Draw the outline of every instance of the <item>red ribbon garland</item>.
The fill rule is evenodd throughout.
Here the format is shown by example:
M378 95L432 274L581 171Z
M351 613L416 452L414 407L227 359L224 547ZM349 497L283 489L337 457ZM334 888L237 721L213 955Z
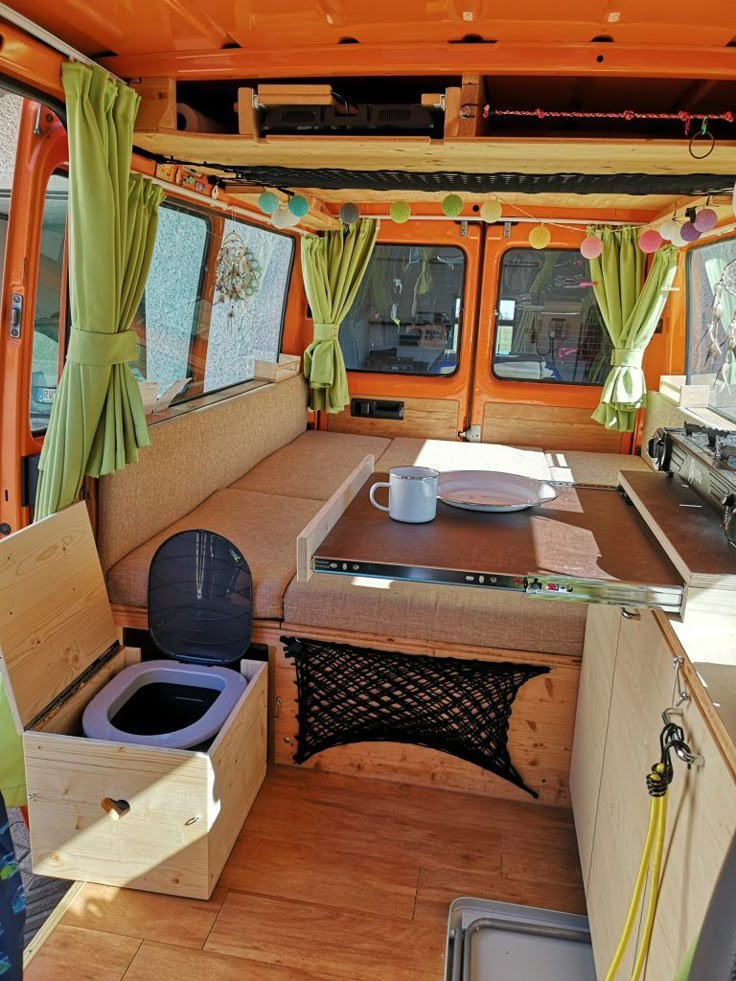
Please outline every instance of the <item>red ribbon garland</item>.
M707 114L691 113L682 109L676 113L643 113L629 109L617 112L568 111L560 110L544 110L540 108L533 110L507 109L493 109L487 104L483 109L483 118L488 119L491 115L498 116L534 117L539 119L552 118L581 119L622 119L626 121L638 120L679 121L683 123L685 135L689 135L691 124L695 121L701 121L705 124L711 120L719 120L733 124L735 120L734 112L729 111L719 114Z

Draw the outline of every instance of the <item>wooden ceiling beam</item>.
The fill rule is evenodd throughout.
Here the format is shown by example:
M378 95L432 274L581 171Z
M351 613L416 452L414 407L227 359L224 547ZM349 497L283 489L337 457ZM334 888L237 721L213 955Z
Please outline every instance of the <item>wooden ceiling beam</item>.
M493 44L457 43L437 43L337 44L263 49L231 48L192 52L181 51L115 55L100 59L100 63L120 77L170 76L180 80L297 78L371 76L430 76L471 74L540 76L553 75L598 77L670 78L732 80L736 78L736 48L608 44L558 44L501 42Z

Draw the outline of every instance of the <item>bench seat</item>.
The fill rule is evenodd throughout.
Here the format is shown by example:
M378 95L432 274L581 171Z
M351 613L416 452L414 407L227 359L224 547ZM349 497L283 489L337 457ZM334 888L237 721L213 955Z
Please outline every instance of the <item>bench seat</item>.
M396 466L415 465L432 467L442 472L454 470L493 470L515 473L542 480L550 479L549 466L542 449L513 447L499 444L469 443L405 437L392 439L391 444L377 460L375 470L382 472Z
M314 574L307 583L292 581L284 597L284 616L287 624L387 638L528 651L577 656L582 654L587 608L584 604L547 601L500 591L321 574Z
M555 450L546 452L545 456L549 466L551 479L558 482L607 487L616 487L618 470L651 470L650 466L640 456L621 454L611 454L595 452Z
M315 431L308 431L299 436L287 445L269 456L232 485L233 489L279 494L283 496L327 501L367 454L372 454L377 461L392 442L387 438Z
M296 570L296 538L322 505L319 501L225 488L216 492L191 512L134 550L113 566L106 579L111 603L122 606L146 608L149 568L155 551L164 540L180 531L200 528L217 532L231 540L243 553L251 569L254 586L254 617L261 619L281 619L283 614L283 595Z

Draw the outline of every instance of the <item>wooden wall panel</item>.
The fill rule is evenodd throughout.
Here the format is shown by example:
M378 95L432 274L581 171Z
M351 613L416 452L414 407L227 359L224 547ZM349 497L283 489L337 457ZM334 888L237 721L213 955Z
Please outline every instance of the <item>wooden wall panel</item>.
M454 399L402 398L399 389L396 394L392 396L361 395L360 399L385 399L392 398L404 401L404 418L400 420L355 417L351 416L349 410L329 417L329 429L336 432L353 433L394 438L399 436L453 440L457 439L459 403Z
M431 655L552 665L551 672L532 679L521 688L514 703L508 744L511 758L527 785L539 792L539 803L570 807L568 778L581 659L560 656L443 645L427 645L398 641L384 643L380 638L322 631L285 624L282 632L288 635L335 641ZM532 803L530 796L510 783L478 767L450 755L418 746L394 743L360 743L328 749L300 765L307 768L459 791L464 791ZM296 692L294 667L280 647L273 651L272 670L275 691L274 758L276 763L294 766L293 755L297 749Z
M487 402L484 408L482 428L482 441L514 445L536 446L548 450L571 450L618 453L620 449L621 433L608 431L591 419L591 409L515 403Z

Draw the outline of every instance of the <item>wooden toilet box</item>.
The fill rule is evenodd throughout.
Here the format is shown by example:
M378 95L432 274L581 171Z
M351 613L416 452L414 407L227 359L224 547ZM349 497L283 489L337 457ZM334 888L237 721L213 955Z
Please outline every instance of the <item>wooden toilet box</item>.
M210 897L266 772L267 664L245 660L241 669L249 685L207 752L158 748L83 738L81 716L90 699L125 666L140 660L140 651L120 646L85 505L80 503L0 541L0 668L19 731L23 732L33 868L39 874L203 899Z

